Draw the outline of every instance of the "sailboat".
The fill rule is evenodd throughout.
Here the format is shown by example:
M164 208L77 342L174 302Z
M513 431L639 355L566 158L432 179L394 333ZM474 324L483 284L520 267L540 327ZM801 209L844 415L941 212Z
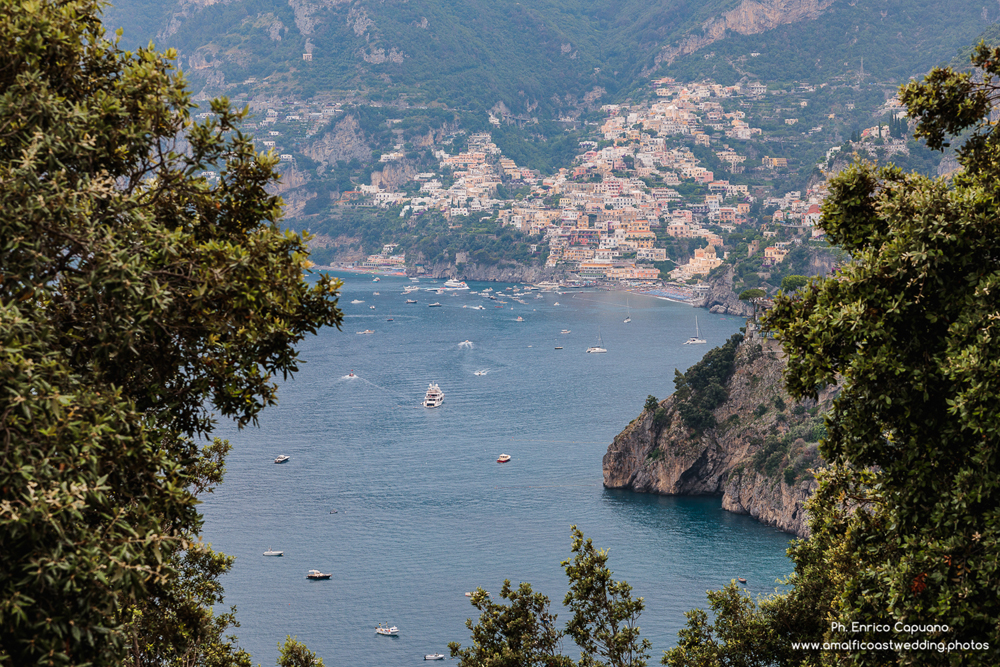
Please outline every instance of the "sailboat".
M627 298L627 306L628 312L627 316L624 321L624 323L630 323L631 319L630 306Z
M684 344L705 344L708 342L704 339L700 339L700 330L698 324L697 316L695 317L696 325L696 335L688 339Z
M586 353L606 353L607 351L603 346L603 341L599 330L599 338L598 345L587 348Z

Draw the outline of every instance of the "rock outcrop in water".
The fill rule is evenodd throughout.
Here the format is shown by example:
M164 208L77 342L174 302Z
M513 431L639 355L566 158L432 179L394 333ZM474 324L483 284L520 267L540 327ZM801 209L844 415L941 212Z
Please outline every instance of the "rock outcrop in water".
M737 335L725 346L712 351L677 380L678 391L652 409L651 404L614 439L602 461L605 487L671 495L720 495L725 510L751 515L765 523L804 537L808 532L803 505L817 485L808 469L822 464L815 444L823 433L823 415L834 393L821 394L819 401L794 402L783 389L782 374L786 365L778 342L753 332L743 340Z

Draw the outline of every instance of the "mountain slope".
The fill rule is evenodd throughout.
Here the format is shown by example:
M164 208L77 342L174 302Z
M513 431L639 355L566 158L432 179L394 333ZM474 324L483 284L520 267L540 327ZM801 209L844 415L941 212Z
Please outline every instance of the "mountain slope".
M529 4L507 0L451 2L436 0L166 0L121 0L106 12L108 27L124 26L126 44L143 44L153 38L160 47L177 47L183 68L197 86L206 85L209 92L287 94L299 96L360 90L377 99L396 99L401 95L416 105L437 102L474 111L491 110L546 116L576 112L639 87L655 71L689 77L712 75L719 80L749 76L773 80L810 79L858 70L863 55L866 72L898 80L947 58L982 31L997 13L969 0L951 2L946 13L932 0L666 0L541 0Z

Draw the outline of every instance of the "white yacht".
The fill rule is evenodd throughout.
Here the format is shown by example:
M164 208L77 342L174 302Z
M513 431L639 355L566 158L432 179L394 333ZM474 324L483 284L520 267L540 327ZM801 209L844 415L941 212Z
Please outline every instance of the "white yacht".
M438 654L428 654L424 656L424 660L444 660L445 657L444 654L436 653Z
M452 290L465 290L469 289L468 285L463 281L459 281L456 279L450 279L444 283L444 288Z
M708 342L704 339L700 339L700 330L698 325L697 316L695 317L696 325L696 335L688 339L684 344L705 344Z
M439 407L443 403L444 393L437 384L430 383L423 402L423 406L429 408Z
M290 458L288 455L280 455L274 459L274 464L279 464L287 462Z
M274 550L269 547L268 551L263 552L263 556L268 556L279 557L283 556L283 551Z
M387 636L397 636L399 631L397 627L395 626L388 627L388 625L384 626L381 623L375 630L376 634Z
M357 304L364 303L364 300L356 299L355 299L350 302L353 304Z
M586 353L606 353L607 351L603 346L603 342L599 329L599 336L598 345L587 348Z

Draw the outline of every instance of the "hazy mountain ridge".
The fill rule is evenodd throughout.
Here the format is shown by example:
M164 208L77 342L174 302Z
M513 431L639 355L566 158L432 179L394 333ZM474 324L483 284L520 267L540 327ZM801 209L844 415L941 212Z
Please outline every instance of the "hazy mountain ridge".
M394 100L401 96L414 104L441 102L451 107L482 111L489 109L542 116L575 115L645 84L646 77L662 74L723 80L746 76L772 80L807 80L859 70L860 57L867 57L865 71L878 78L904 78L950 57L1000 15L968 0L951 3L946 14L931 0L711 0L698 4L680 0L661 0L651 5L638 0L586 2L582 0L551 0L529 4L510 1L443 3L432 0L176 0L161 5L150 0L122 0L106 11L108 27L124 26L126 44L144 44L149 40L179 49L181 65L196 86L211 94L285 94L308 97L318 93L340 95L359 89L375 99Z

